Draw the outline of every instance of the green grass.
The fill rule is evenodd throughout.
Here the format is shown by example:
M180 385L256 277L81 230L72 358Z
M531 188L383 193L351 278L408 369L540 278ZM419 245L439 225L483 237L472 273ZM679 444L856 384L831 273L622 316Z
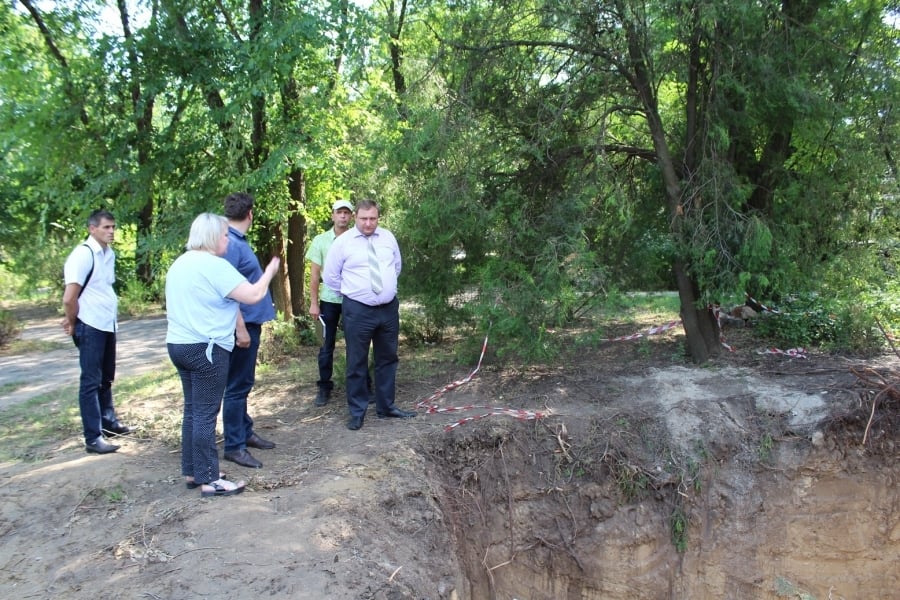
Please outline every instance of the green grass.
M771 435L766 431L761 437L757 451L760 461L766 461L770 459L774 445L774 441Z
M677 292L656 292L652 293L635 292L631 293L620 294L610 298L603 308L604 315L601 319L612 318L617 321L639 317L642 321L648 319L654 320L658 318L669 320L678 316L680 311L680 301Z
M119 485L115 485L113 488L104 490L103 494L108 503L115 504L124 502L127 498L125 490Z
M0 395L5 395L10 393L22 387L28 383L25 381L15 381L0 385Z
M33 398L23 403L10 406L2 412L3 419L0 423L0 461L21 460L41 460L52 450L48 447L51 442L80 434L80 418L77 400L77 386L68 386Z
M65 343L61 342L40 340L27 340L17 339L12 341L0 351L0 356L13 356L31 353L40 353L63 349L67 349L73 347L69 341Z
M77 385L70 385L38 396L3 410L0 425L0 461L41 461L64 442L74 440L81 444L82 427L77 398L78 392ZM152 436L174 446L180 443L180 424L182 409L180 381L174 367L149 374L126 378L116 382L112 388L119 418L130 425L140 425L139 436ZM139 422L128 410L133 406L139 410L143 420Z
M679 505L672 512L670 516L670 526L671 540L678 553L683 553L687 550L688 544L688 539L689 517Z

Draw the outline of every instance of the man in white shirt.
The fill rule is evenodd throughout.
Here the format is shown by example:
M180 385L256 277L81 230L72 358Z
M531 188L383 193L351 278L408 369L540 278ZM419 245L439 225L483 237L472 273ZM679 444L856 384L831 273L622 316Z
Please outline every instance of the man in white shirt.
M65 285L63 300L65 315L62 328L70 335L78 348L81 371L79 390L79 401L86 452L104 454L115 452L120 447L106 441L103 434L117 436L131 433L132 429L118 422L113 404L111 387L114 379L116 362L117 297L113 287L115 280L115 253L109 245L114 241L115 217L107 210L94 210L88 220L89 238L74 249L66 261L64 269Z

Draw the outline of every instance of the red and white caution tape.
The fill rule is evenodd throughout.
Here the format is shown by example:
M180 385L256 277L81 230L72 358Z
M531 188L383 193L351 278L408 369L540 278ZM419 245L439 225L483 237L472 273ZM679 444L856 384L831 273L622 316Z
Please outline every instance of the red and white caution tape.
M600 341L609 342L627 341L663 333L682 324L682 320L678 319L652 327L645 331L614 338L607 338ZM723 320L727 313L717 305L711 305L709 308L712 312L717 325L720 344L730 352L736 352L735 348L727 342L724 335ZM806 350L802 348L793 348L786 350L781 350L777 348L769 348L758 353L763 354L776 354L796 358L807 358ZM754 302L767 311L780 314L778 310L773 309L761 304L747 294L748 299Z
M417 404L417 408L429 408L430 404L447 392L457 388L469 382L477 374L481 367L486 351L488 340L488 334L486 334L478 362L475 368L464 378L450 383L436 391L430 396Z
M663 333L682 324L682 320L678 319L664 324L652 327L645 331L615 338L611 338L601 339L600 341L616 342L617 341L626 341Z
M757 354L767 354L784 355L789 357L806 359L808 358L806 349L800 347L795 348L791 348L787 350L783 350L776 348L768 348L757 352Z
M781 314L781 311L767 306L767 305L761 303L747 293L745 293L746 298L751 302L760 307L763 311L768 312L775 314Z
M484 418L494 416L509 416L521 420L535 420L549 416L550 411L534 411L519 409L497 408L486 413L479 415L467 417L445 426L444 431L450 431L455 428L467 423Z
M486 351L488 340L488 335L486 335L483 344L480 356L477 365L466 377L452 382L437 390L428 397L416 404L417 408L424 409L427 414L439 414L475 410L485 410L489 411L479 415L467 417L446 426L444 431L449 431L466 423L492 416L509 416L522 420L534 420L550 415L549 411L535 411L483 405L469 405L449 407L438 406L435 402L446 393L469 383L480 370Z
M735 349L725 341L724 330L722 324L722 318L726 313L717 305L713 305L709 308L712 310L717 326L719 333L719 338L720 344L730 352L735 352Z

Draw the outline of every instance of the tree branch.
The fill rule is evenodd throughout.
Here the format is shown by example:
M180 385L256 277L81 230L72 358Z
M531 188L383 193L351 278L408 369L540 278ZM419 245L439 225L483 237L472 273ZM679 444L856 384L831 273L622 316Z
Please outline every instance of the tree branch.
M56 45L50 32L38 10L33 5L30 0L20 0L21 4L26 8L31 15L33 20L39 29L51 53L57 60L64 69L68 70L69 67L66 59Z
M79 107L79 118L83 125L88 125L90 120L81 101L77 99L71 82L71 74L68 62L55 43L52 35L45 23L40 13L30 0L20 0L21 4L27 9L45 41L51 54L55 58L62 68L64 73L64 84L66 94L73 103Z
M240 35L229 14L223 4L221 0L216 0L216 4L224 18L227 26L232 35L238 42L243 43L243 40Z

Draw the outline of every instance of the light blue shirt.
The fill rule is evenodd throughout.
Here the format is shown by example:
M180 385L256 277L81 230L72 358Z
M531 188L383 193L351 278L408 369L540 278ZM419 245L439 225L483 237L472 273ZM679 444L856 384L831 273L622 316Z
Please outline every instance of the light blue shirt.
M398 278L401 271L402 263L399 247L393 233L380 227L376 228L371 237L377 253L382 290L376 295L371 288L368 254L368 238L355 226L335 239L328 252L323 271L323 280L328 287L339 291L343 296L370 306L386 304L396 298Z
M225 259L204 251L187 251L174 262L167 272L165 290L168 327L166 343L181 344L208 343L207 356L211 362L212 344L217 345L230 352L233 348L236 323L239 303L227 296L246 279Z

